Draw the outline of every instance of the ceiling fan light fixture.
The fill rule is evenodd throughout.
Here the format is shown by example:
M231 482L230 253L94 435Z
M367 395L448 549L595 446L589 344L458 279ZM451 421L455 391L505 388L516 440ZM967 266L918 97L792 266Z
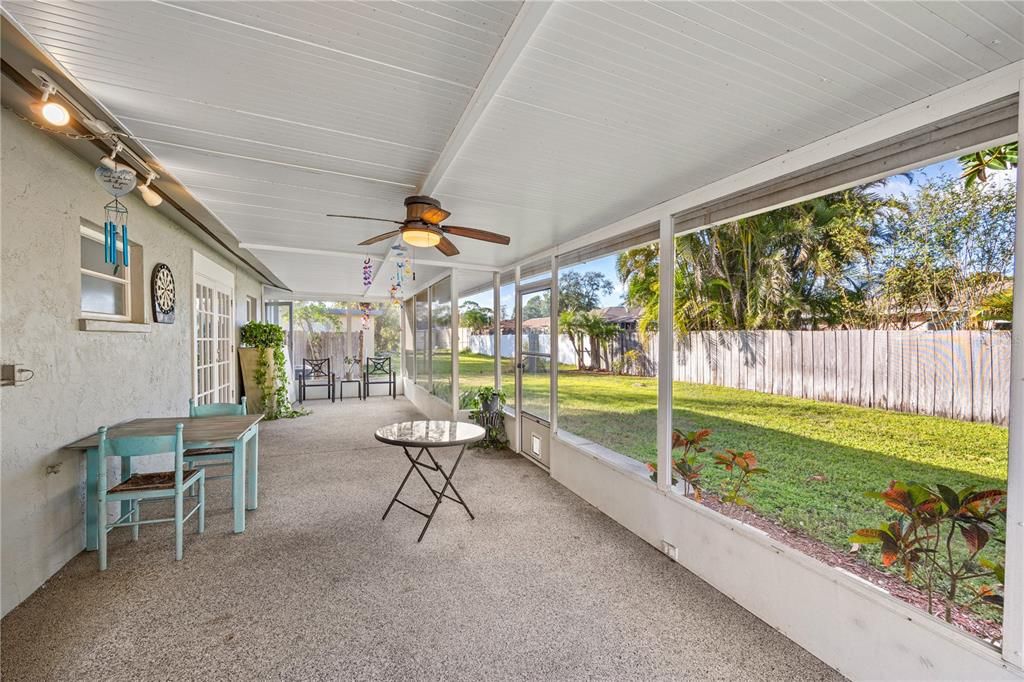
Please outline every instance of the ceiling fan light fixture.
M405 243L415 247L433 247L440 243L442 235L430 229L423 227L410 227L402 230L402 238Z

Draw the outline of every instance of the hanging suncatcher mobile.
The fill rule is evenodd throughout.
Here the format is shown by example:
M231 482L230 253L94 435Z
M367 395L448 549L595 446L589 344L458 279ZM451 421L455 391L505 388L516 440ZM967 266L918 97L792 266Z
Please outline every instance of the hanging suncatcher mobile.
M364 290L368 290L373 283L373 266L370 258L366 257L363 263L362 273Z
M130 253L127 221L128 213L127 209L118 199L131 192L135 187L137 182L135 172L128 168L122 168L115 165L113 169L103 166L98 167L94 174L97 181L114 199L104 206L105 219L104 228L105 262L117 264L117 242L120 235L122 243L122 266L129 267L129 253Z

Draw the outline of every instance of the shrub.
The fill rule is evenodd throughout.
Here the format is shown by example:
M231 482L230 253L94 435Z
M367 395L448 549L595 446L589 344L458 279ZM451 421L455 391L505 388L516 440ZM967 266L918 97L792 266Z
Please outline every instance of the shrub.
M867 492L867 496L878 499L896 513L895 519L877 527L858 529L849 538L855 544L880 544L883 566L899 565L905 580L909 582L917 576L922 580L927 594L929 613L934 613L933 597L941 594L945 601L945 619L952 623L952 608L965 590L968 594L963 602L969 609L981 603L1002 606L1001 584L1004 574L1003 564L978 557L994 535L996 518L1005 518L1005 491L994 489L978 491L971 486L958 491L941 484L929 487L913 482L891 481L888 488L881 492ZM1000 584L992 585L978 581L992 577Z

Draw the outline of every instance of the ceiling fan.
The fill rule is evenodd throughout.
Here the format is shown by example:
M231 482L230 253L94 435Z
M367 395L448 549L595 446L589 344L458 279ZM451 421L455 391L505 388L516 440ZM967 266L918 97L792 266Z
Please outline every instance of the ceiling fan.
M362 216L333 214L327 214L327 217L349 218L393 223L401 226L396 230L381 234L359 243L360 247L369 245L401 235L403 241L413 246L422 247L435 247L446 256L455 256L459 251L446 235L460 236L508 246L511 239L507 236L477 228L441 225L451 214L442 208L439 201L429 196L417 195L404 198L407 215L404 221Z

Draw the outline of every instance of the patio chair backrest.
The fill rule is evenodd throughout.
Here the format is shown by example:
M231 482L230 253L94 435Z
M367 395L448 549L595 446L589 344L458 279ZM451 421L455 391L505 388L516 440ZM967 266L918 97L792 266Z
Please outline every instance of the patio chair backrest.
M202 405L196 405L193 399L189 399L189 417L195 417L232 416L242 416L247 414L246 401L244 398L238 403L214 403Z
M390 375L391 371L391 356L374 356L366 358L366 369L365 371L367 376L380 375Z
M176 483L180 485L183 466L184 447L183 442L183 423L178 423L175 428L175 435L145 436L125 436L111 438L107 436L107 427L102 427L98 430L99 440L98 450L102 461L107 457L133 457L163 454L170 452L175 453L175 463ZM100 479L105 481L105 465L101 465Z
M331 372L331 362L330 358L317 359L303 359L303 368L304 374L307 370L309 372L306 376L315 378L326 377L330 376Z

